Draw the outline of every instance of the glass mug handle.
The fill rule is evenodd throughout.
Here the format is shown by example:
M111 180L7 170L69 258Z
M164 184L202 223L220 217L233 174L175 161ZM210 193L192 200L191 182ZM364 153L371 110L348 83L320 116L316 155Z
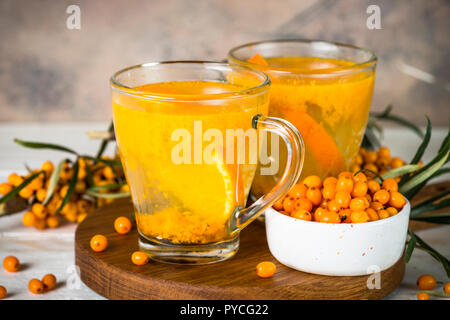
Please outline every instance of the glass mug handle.
M289 122L280 118L268 117L259 114L252 118L252 127L255 129L263 129L278 134L285 142L287 149L287 159L285 171L275 187L268 193L264 195L247 208L237 207L230 218L229 223L229 234L232 235L240 231L254 220L266 209L278 200L292 188L299 179L303 165L305 153L305 148L303 140L297 129Z

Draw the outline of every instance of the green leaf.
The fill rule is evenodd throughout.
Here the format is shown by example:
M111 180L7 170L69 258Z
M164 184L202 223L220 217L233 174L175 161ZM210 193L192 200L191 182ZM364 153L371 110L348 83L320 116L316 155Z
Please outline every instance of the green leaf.
M405 254L405 261L407 264L410 260L412 255L412 253L416 245L417 241L415 236L414 233L409 230L408 229L408 233L410 236L410 240L408 241L408 245Z
M424 135L420 128L411 122L405 119L398 116L392 115L391 114L392 109L393 109L392 105L390 105L381 113L371 113L370 116L376 119L381 120L385 120L397 123L406 127L410 129L414 132L420 137L423 139Z
M393 169L382 175L381 176L382 179L393 178L414 172L422 168L422 166L417 164L413 164L415 165L407 165Z
M415 246L418 248L426 251L432 255L437 261L441 263L448 277L450 278L450 261L433 248L430 246L416 234L413 232L410 233L413 234L416 239L417 243L420 246Z
M72 168L73 170L72 176L69 182L69 186L66 194L64 197L60 206L57 210L56 212L59 213L62 209L69 201L72 194L75 189L78 178L79 164L78 158L77 158L74 163Z
M0 204L4 203L16 195L24 188L29 184L36 178L40 175L45 173L44 171L40 171L31 175L27 178L18 186L13 189L8 193L1 198L0 200Z
M450 207L450 198L446 199L434 204L432 203L422 206L418 208L414 208L412 211L411 216L414 216L424 212L429 212L439 210L448 207Z
M99 158L94 157L87 155L82 155L79 157L86 159L92 160L95 162L100 162L108 165L111 166L121 167L122 165L120 160L111 160Z
M427 121L427 126L425 135L422 142L412 160L410 163L411 164L417 164L421 159L425 151L429 144L431 136L432 128L431 123L428 117L426 117Z
M125 184L107 184L109 185L104 185L94 186L88 189L90 191L107 190L109 190L118 189L124 185Z
M21 140L16 138L15 140L14 138L14 142L18 143L18 144L28 148L39 149L49 149L71 153L77 155L77 153L73 150L63 146L49 143L34 142Z
M425 166L424 168L414 175L407 181L402 185L400 186L399 191L406 196L407 193L415 187L426 181L437 171L444 165L449 155L450 151L447 150L445 154L437 156L441 159L439 159L430 165ZM407 196L408 200L411 198Z
M444 224L450 224L450 212L446 212L442 213L438 213L434 214L422 215L414 216L409 219L413 220L427 222L433 223Z
M440 147L439 152L440 152L446 148L448 148L448 144L450 140L450 126L449 124L449 129L447 135L444 139Z
M49 179L49 185L47 191L46 196L43 202L43 205L46 205L51 198L58 184L60 176L61 171L66 160L64 159L59 162L57 166L52 173Z
M87 190L87 194L88 194L94 197L100 198L104 198L108 199L108 198L112 199L129 197L130 195L131 194L127 192L121 193L102 193L90 190Z
M444 292L435 291L431 290L424 290L419 292L424 292L430 295L431 296L443 297L450 298L450 294L448 294Z
M99 149L96 156L97 159L101 158L109 142L109 139L103 139L102 141ZM112 120L108 129L109 132L113 132L114 126Z
M418 204L417 204L413 207L411 212L412 212L421 208L422 207L432 203L440 199L445 197L450 194L450 189L448 190L446 190Z

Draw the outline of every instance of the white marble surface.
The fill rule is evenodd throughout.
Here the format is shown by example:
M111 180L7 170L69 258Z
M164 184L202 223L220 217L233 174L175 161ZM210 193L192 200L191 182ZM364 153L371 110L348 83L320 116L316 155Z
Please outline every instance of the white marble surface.
M68 224L53 230L40 231L24 227L21 223L21 215L17 214L6 217L0 218L0 260L9 255L14 255L19 258L23 266L19 272L14 274L8 273L1 268L0 273L0 284L8 289L8 299L103 299L83 284L76 275L74 263L74 250L73 245L75 225ZM49 159L55 161L64 157L65 153L43 150L32 150L21 147L12 142L13 138L51 142L63 144L87 154L95 153L99 143L88 139L85 134L89 130L103 130L109 125L105 123L66 123L60 124L12 123L10 124L0 124L0 181L5 181L8 174L13 171L24 171L24 162L31 167L38 167L44 161ZM401 299L406 298L415 299L417 291L415 283L418 276L425 273L433 274L438 280L444 282L448 280L440 264L427 254L419 250L415 250L412 258L406 269L405 277L402 283L387 299ZM386 129L384 139L386 145L395 151L394 155L410 160L420 140L409 132L402 129ZM450 257L450 226L442 226L418 232L421 237L447 257ZM47 273L54 273L59 282L57 290L41 295L34 295L28 292L27 283L32 278L40 278ZM446 128L433 130L433 136L429 150L425 156L425 161L434 155L446 133ZM448 175L440 179L449 179Z

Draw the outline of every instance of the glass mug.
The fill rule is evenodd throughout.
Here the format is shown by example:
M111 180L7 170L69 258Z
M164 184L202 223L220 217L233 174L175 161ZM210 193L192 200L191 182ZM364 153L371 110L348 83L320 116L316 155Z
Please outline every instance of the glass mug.
M270 80L264 73L246 67L210 62L181 61L177 62L157 62L134 66L115 73L111 79L113 117L118 149L130 190L135 213L140 248L155 260L172 263L200 264L216 262L232 257L239 248L239 232L288 191L299 178L303 164L304 150L303 142L297 130L285 120L267 117ZM286 146L286 165L282 177L275 187L246 209L246 200L257 168L258 156L258 146L264 138L258 138L261 132L272 132L280 135Z
M305 162L301 178L311 175L317 175L323 178L331 175L335 175L344 170L349 170L358 151L363 137L368 118L375 78L376 56L370 51L350 45L321 41L295 40L275 40L257 42L243 45L230 50L228 57L230 63L257 69L266 73L272 81L270 96L269 115L285 119L294 125L302 135L306 148ZM251 192L255 197L264 193L280 179L286 156L286 150L281 144L279 154L279 174L261 176L257 173Z

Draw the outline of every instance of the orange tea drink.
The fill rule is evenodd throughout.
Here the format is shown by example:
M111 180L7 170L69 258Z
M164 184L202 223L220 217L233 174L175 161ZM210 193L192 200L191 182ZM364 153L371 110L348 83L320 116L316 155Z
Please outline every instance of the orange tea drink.
M267 73L272 82L270 97L269 115L283 118L294 124L303 137L306 147L305 163L301 176L317 175L323 178L349 169L358 151L366 127L374 85L376 58L371 52L352 46L319 41L280 40L255 43L238 47L230 51L229 60L234 63L259 69ZM272 185L280 176L276 174L271 176L257 176L252 191L259 194ZM280 148L279 161L281 170L285 159L285 149Z
M253 124L268 113L268 90L270 82L265 74L239 67L234 69L225 64L203 63L160 63L139 66L118 74L112 81L112 101L115 132L122 163L131 192L141 248L156 260L173 262L206 263L228 258L236 252L238 244L237 233L232 228L243 221L234 221L241 209L246 207L246 201L255 173L258 160L258 135ZM237 137L242 132L242 141Z

